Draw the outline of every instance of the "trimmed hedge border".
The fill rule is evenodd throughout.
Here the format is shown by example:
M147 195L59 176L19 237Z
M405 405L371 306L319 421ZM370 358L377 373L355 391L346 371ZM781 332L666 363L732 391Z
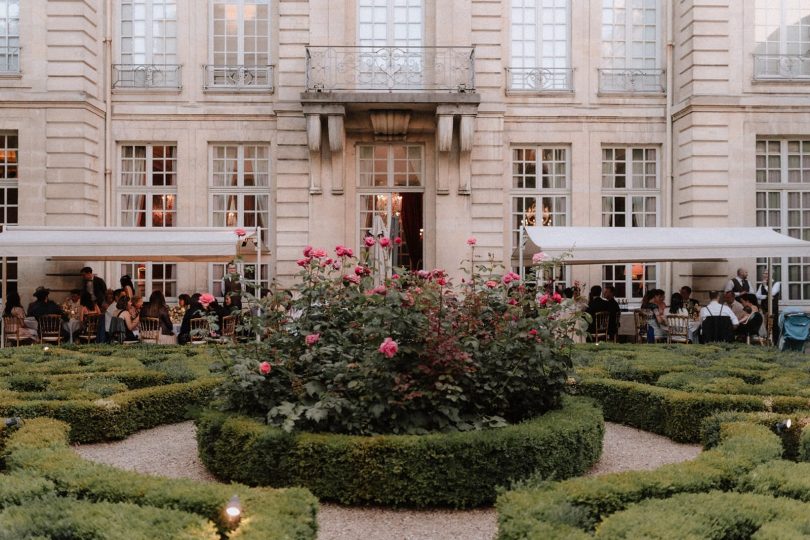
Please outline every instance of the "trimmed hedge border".
M20 511L11 509L22 503L23 514L33 508L46 510L45 516L61 515L46 512L51 503L41 504L36 501L56 501L67 514L64 524L70 538L84 530L98 531L107 526L133 527L133 533L116 536L92 536L96 538L130 538L147 524L165 522L173 527L178 536L169 531L153 530L143 538L208 538L217 537L216 530L227 537L249 540L284 539L295 540L315 540L317 528L316 515L317 501L307 490L295 488L281 490L257 488L236 484L226 485L152 477L86 461L68 447L68 424L51 419L40 418L29 421L7 438L5 457L10 474L0 475L0 506L7 507L0 516L3 526L0 536L6 531L6 520L20 515ZM239 526L231 531L224 513L225 505L233 494L238 494L242 504L242 520ZM28 534L49 534L49 520L38 518L34 523L39 529L22 529ZM40 498L47 492L68 496L66 498ZM116 511L123 511L112 524L106 521ZM129 513L130 505L142 507L133 517ZM93 518L90 525L85 524L88 518ZM77 502L71 498L77 498L87 502Z
M584 473L597 461L601 453L604 424L601 411L589 400L567 398L562 409L520 424L491 430L417 436L391 435L367 437L310 433L292 434L247 418L209 411L196 420L199 452L209 471L225 480L278 487L294 485L307 487L319 498L347 504L362 505L474 507L494 502L498 487L532 476L561 479Z
M733 490L746 479L746 475L765 462L769 468L772 461L780 458L783 450L778 438L764 427L746 423L732 423L721 426L721 444L691 461L662 467L653 471L617 473L596 477L575 479L504 493L498 499L499 539L506 540L532 538L557 539L577 539L592 538L591 534L600 522L608 516L647 499L665 499L680 493L700 493L715 490Z
M791 413L757 412L753 413L733 412L721 412L708 417L702 422L701 431L701 442L705 448L711 448L719 444L722 424L733 422L748 422L766 427L781 438L784 450L783 459L810 461L803 458L803 439L810 445L810 430L802 429L805 425L810 424L810 411L795 411ZM789 418L792 424L790 428L786 428L778 431L777 424Z

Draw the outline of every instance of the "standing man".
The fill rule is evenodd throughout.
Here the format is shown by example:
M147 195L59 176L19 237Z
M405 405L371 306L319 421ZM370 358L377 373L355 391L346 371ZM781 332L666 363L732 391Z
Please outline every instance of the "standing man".
M739 298L740 295L749 293L751 290L750 285L747 279L748 275L748 271L742 268L738 268L736 276L730 279L725 286L724 292L733 292L735 298Z
M233 306L239 309L242 307L241 297L242 293L242 285L241 276L237 271L236 264L232 262L227 265L226 272L222 279L221 285L223 297L230 296Z
M602 299L604 300L605 311L609 312L608 334L611 339L617 339L621 315L621 307L615 299L615 288L611 285L606 285L603 289Z
M107 288L105 281L101 278L95 275L94 275L92 267L85 267L80 270L83 278L82 286L82 290L89 292L97 305L101 307L104 302Z
M779 328L777 323L779 310L779 301L781 297L781 281L774 281L771 285L771 304L769 307L767 304L769 281L769 274L767 270L763 272L762 281L757 288L755 294L760 303L760 307L763 312L767 323L768 317L772 317L773 344L777 344L779 337Z

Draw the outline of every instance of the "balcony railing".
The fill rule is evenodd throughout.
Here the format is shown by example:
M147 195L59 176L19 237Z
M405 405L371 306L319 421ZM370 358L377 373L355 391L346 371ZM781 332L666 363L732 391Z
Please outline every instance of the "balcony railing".
M663 93L665 90L665 84L664 79L665 71L660 69L599 69L599 91L605 93Z
M755 80L803 80L810 79L810 52L805 55L782 55L778 54L760 55L754 55L755 66L754 73Z
M430 91L473 92L475 87L474 72L474 48L470 47L307 47L307 91Z
M217 65L205 65L205 90L230 90L234 91L247 90L258 90L272 92L273 88L273 66L256 66L234 65L227 66Z
M521 92L569 92L573 90L573 69L569 68L539 68L507 68L508 91L516 93Z
M114 64L112 88L158 89L181 89L182 73L182 66L173 64Z
M0 74L16 74L20 73L20 47L14 47L4 46L0 48Z

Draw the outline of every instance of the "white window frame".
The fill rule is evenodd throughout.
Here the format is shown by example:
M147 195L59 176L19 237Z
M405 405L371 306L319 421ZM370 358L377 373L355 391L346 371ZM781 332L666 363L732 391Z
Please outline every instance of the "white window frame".
M810 138L761 138L757 140L756 157L756 226L765 226L792 237L810 239L810 218L805 218L810 209ZM773 281L782 281L782 298L791 304L810 305L810 258L790 257L773 258ZM759 258L757 262L758 278L766 265L766 259ZM790 206L792 197L799 197L799 207L793 210ZM775 148L778 143L778 154Z
M178 64L178 31L177 0L121 0L121 14L119 22L120 38L120 47L119 56L122 64L133 65L149 65L168 66ZM144 39L144 52L135 52L134 47L129 52L125 51L124 43L126 39L136 40L140 38ZM141 19L136 19L135 11L137 5L143 5L145 10L143 19L144 31L142 36L136 35L135 25L140 23ZM132 18L126 20L124 13L125 6L131 6ZM165 35L161 36L156 36L154 31L157 25L161 25ZM172 40L174 41L174 52L167 52L166 43ZM164 16L159 18L155 17L155 13L162 6L164 10ZM173 18L165 14L167 9L172 9L174 13ZM126 32L126 25L128 21L132 26L132 32ZM174 28L173 36L167 32L167 28ZM163 40L163 47L158 47L157 42ZM143 58L136 57L143 53Z
M509 89L513 91L572 91L571 68L571 9L570 0L511 0ZM561 43L564 50L563 55L557 50ZM560 39L559 35L562 24L564 37Z
M209 0L209 27L208 54L209 64L218 67L248 66L253 67L268 67L272 62L272 47L271 43L272 33L272 0ZM216 61L216 54L233 55L232 51L217 51L215 30L216 24L215 12L217 4L224 4L235 5L237 9L236 30L237 49L236 53L237 59L235 63L226 62L222 63ZM262 36L247 36L245 25L245 14L246 6L256 6L259 5L267 5L266 27L258 29L267 33ZM247 37L266 37L266 48L260 51L246 52L246 41ZM266 58L266 62L255 62L255 57L261 57L263 54ZM223 19L227 25L228 19ZM248 57L254 57L249 62Z
M613 211L607 212L605 208L605 199L623 198L625 206L624 215L625 227L647 227L646 219L641 219L639 225L633 225L633 219L636 214L644 218L652 214L648 207L648 198L654 198L654 207L655 226L660 226L661 204L661 169L660 164L661 154L660 147L654 146L625 146L607 145L602 148L602 179L601 206L602 226L611 227L616 225L605 223L607 216L618 215L613 204ZM647 187L647 180L651 176L647 168L649 164L654 164L655 170L655 187ZM633 202L636 198L643 198L643 210L639 215L634 210ZM616 178L624 175L624 187L616 187ZM624 160L615 159L618 150L625 150L625 156ZM634 185L634 177L641 177L643 186ZM634 155L637 151L641 151L643 156L641 161L637 161ZM623 175L617 172L618 164L624 164L624 171ZM651 160L646 156L649 151L655 151L655 159ZM612 152L612 159L606 159L606 152ZM644 170L638 171L637 166L642 166Z
M629 295L620 296L618 290L616 294L617 299L623 299L629 302L640 302L643 298L644 293L652 288L658 288L660 276L660 269L658 264L654 263L616 263L612 264L601 265L601 286L612 285L615 287L617 283L622 283ZM624 268L624 280L617 279L614 272L612 279L608 279L607 271L612 268L613 272L620 268ZM633 267L640 264L641 270L641 280L633 280ZM633 283L640 283L642 294L639 296L632 296ZM649 269L653 269L655 273L654 279L650 279L648 273Z
M118 279L124 275L129 275L132 279L138 289L137 293L147 301L154 290L160 290L166 298L167 302L176 302L179 295L178 282L178 264L174 263L146 262L121 262L118 267L119 272ZM174 278L170 279L155 279L154 272L156 266L169 267L173 267ZM170 295L166 294L166 284L174 284L175 295ZM142 278L137 270L142 264L145 272ZM161 285L156 287L157 283Z
M0 34L0 73L7 74L15 74L20 73L20 4L19 0L0 0L0 20L4 21L6 29L4 33Z
M661 4L660 0L610 0L614 5L602 9L603 14L601 23L602 33L602 56L604 67L609 69L646 70L660 69L661 65ZM654 42L650 41L648 35L640 40L634 39L634 30L641 27L642 31L650 27L649 21L645 21L641 24L635 24L634 15L638 8L628 4L638 1L655 3L653 31L655 35ZM640 57L635 56L634 47L635 43L642 43L642 49L649 47L651 42L654 49L654 56L649 56L644 49ZM623 45L625 50L625 55L606 54L605 48L607 44L612 45L612 53L616 44ZM623 20L607 19L608 13L617 10L623 10ZM624 35L623 39L618 38L606 39L607 27L610 27L610 35L615 36L616 30L621 29ZM645 4L641 6L642 12L650 10ZM621 2L625 7L615 6L616 2Z
M755 79L774 79L779 80L810 79L810 3L800 6L787 0L755 0L754 19L756 49L755 58L754 75ZM770 40L774 34L778 34L778 40ZM798 39L790 39L792 34L798 34Z
M210 143L209 148L209 226L238 227L246 227L255 228L255 225L246 225L244 200L246 196L266 197L266 209L263 213L264 225L261 229L261 236L264 251L269 248L271 209L272 198L271 193L272 166L270 143ZM216 153L218 148L231 149L236 149L235 163L237 167L237 186L232 186L215 185L215 163L218 159ZM266 173L258 173L254 170L254 178L258 178L259 174L266 174L266 185L245 186L245 150L249 147L257 151L255 161L266 161L267 166ZM225 225L217 225L215 220L216 206L215 200L219 197L225 197L226 201L229 196L236 196L237 206L234 213L235 221L232 225L228 223L227 208L225 212ZM258 150L263 150L265 158L258 157ZM225 163L235 159L225 156ZM258 216L261 212L256 210L251 213ZM233 174L225 171L225 175Z
M0 192L2 196L0 200L0 231L7 225L17 225L19 217L19 132L13 131L0 131ZM18 258L9 256L6 261L8 275L7 286L10 291L16 291L18 283ZM9 211L12 207L15 211L13 217L9 218ZM0 266L0 281L2 278L2 266ZM0 290L0 298L5 292ZM13 194L13 203L9 202Z
M230 263L212 263L209 265L210 287L210 291L220 302L224 302L224 298L221 287L224 274L227 267ZM271 264L264 262L260 262L261 280L259 284L261 288L269 290L272 283ZM256 266L256 262L242 261L237 261L231 264L235 264L237 268L237 273L243 276L248 276L248 270L255 271ZM252 288L246 286L248 291L252 293L256 296ZM249 277L245 277L245 281L255 281Z
M424 0L357 0L357 44L362 47L423 47L425 35L425 9ZM386 31L385 37L375 36L373 26L383 24L373 17L382 11L384 7L386 11L385 18ZM409 19L412 11L418 7L420 13L419 24L419 38L411 36L409 26L414 26L415 22ZM405 38L397 36L398 27L405 27ZM365 34L364 25L372 25L370 36ZM373 15L371 19L365 17L369 12Z
M123 196L145 196L143 228L163 228L177 226L178 160L178 148L176 143L159 143L120 143L119 148L119 167L116 194L117 216L119 226L127 226L138 227L135 224L138 211L128 211L122 203ZM124 171L124 147L145 147L145 165L146 183L142 185L124 185L122 177L130 171ZM174 163L172 174L174 177L174 185L154 185L154 154L153 149L156 147L174 148L174 157L162 159ZM156 210L165 216L171 214L171 225L165 224L170 220L163 219L163 225L153 225L154 214L153 197L162 197L164 208ZM125 212L133 214L133 219L131 223L124 217Z

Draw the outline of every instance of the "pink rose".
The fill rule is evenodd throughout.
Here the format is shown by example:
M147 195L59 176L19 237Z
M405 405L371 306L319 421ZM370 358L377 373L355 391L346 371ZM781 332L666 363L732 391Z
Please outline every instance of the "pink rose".
M354 273L359 276L364 274L365 270L363 266L357 265L354 269Z
M513 298L510 298L508 302L509 305L517 305L517 300Z
M314 334L307 335L305 339L307 346L312 346L320 340L320 334L318 333L312 333Z
M536 337L538 333L536 329L531 329L528 333L528 335L534 337L535 335Z
M345 248L345 256L348 257L353 257L353 250L349 248Z
M444 286L447 284L447 280L443 277L436 279L436 283L440 285L440 286Z
M402 242L402 241L401 237L396 237L394 238L394 242L396 245L400 245Z
M504 284L508 285L513 282L519 281L520 280L520 276L519 275L515 273L510 271L510 272L503 276L502 281Z
M383 296L387 294L387 290L385 286L384 285L380 285L372 289L372 293L376 294L383 295Z
M416 274L417 274L417 277L424 279L426 279L430 277L430 273L424 270L418 270Z
M401 277L397 274L393 274L391 277L392 280L396 280L400 278Z
M331 265L336 261L330 257L325 260L325 264L327 265Z
M346 255L346 247L342 245L338 245L335 249L336 254L338 257L342 257Z
M390 239L386 237L382 237L379 241L380 246L385 247L391 246L390 245L391 242Z
M311 257L313 249L311 245L310 247L309 245L304 248L303 253L304 257L308 257L307 258Z
M552 297L552 300L557 303L561 303L563 299L561 295L559 293L555 292Z
M332 267L336 270L340 270L342 266L340 262L341 261L335 261L332 265Z
M390 337L386 337L383 342L380 346L378 350L379 352L388 358L394 357L398 351L398 344Z
M544 294L538 297L538 303L542 305L546 305L548 303L549 299L549 295L548 294Z
M301 267L305 267L305 266L309 265L311 259L307 258L303 258L298 260L297 261L297 265Z
M477 239L474 237L469 237L466 242L469 246L475 246L477 243Z
M271 364L269 362L265 361L260 363L259 369L261 374L266 375L270 373L272 368Z
M312 250L311 255L314 258L318 258L318 259L326 257L327 253L324 249L316 249Z
M234 230L234 233L238 236L236 237L241 237L246 236L246 232L245 229L241 228L238 228Z
M534 264L538 264L542 262L547 258L547 253L546 255L544 252L535 253L532 258L532 263Z
M359 284L360 282L360 277L357 275L352 275L348 274L350 275L345 275L343 278L344 281L347 281L354 284Z
M493 280L489 280L485 282L485 286L488 288L493 289L499 284L495 281Z
M366 236L364 239L364 245L367 247L371 247L375 245L376 241L374 237L372 236Z

